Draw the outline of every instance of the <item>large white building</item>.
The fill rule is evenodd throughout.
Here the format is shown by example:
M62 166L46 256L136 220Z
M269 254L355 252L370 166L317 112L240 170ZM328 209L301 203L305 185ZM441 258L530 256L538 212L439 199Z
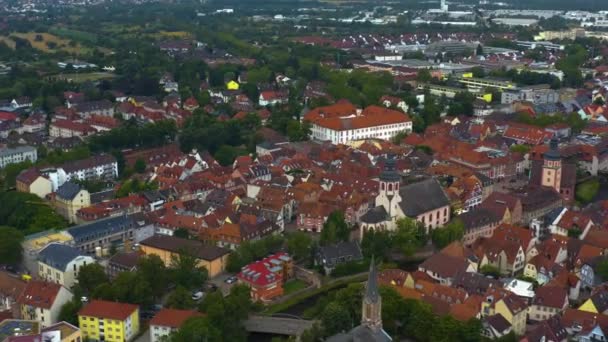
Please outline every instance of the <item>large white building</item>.
M379 106L370 106L362 110L358 109L348 102L340 102L330 106L316 108L305 115L304 120L311 122L311 135L313 139L324 141L330 141L334 144L346 144L353 141L372 138L388 140L401 132L411 133L412 129L412 121L408 115L396 110L386 108Z
M30 146L21 146L13 148L0 148L0 170L8 165L23 162L27 160L32 162L36 162L37 158L37 148Z

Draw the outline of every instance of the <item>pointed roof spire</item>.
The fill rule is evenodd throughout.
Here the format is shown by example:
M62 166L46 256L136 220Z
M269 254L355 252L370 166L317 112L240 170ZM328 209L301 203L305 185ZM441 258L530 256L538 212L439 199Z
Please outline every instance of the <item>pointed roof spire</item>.
M366 291L364 300L369 303L377 303L380 299L377 280L378 278L377 271L375 263L375 259L373 255L370 264L370 269L366 286Z
M548 151L544 153L543 157L546 159L557 160L561 158L561 155L559 149L559 145L558 141L556 137L553 137L550 141L549 147Z

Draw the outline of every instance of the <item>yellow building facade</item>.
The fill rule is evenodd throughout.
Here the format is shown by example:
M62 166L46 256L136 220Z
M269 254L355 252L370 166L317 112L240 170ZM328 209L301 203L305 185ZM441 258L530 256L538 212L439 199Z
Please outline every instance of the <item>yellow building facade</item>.
M93 341L121 342L130 341L138 335L140 330L139 309L137 305L104 301L93 301L82 308L78 315L79 325L83 338Z

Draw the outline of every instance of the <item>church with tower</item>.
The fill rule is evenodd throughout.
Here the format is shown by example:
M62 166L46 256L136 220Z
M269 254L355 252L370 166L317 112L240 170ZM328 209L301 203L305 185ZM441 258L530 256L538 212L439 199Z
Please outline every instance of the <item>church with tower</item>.
M562 198L565 203L570 203L574 200L576 180L576 167L575 163L569 161L563 157L559 149L558 139L552 138L549 145L549 150L542 155L542 160L537 160L533 161L531 169L531 175L530 184L550 188L557 192Z
M398 219L407 217L423 223L428 232L447 223L450 219L450 205L449 200L439 182L433 178L429 178L403 186L401 182L402 178L396 167L396 159L390 155L384 161L383 169L378 180L379 188L374 207L361 217L361 238L366 231L373 230L394 230Z
M382 300L379 292L377 268L372 257L370 269L364 295L362 302L362 313L361 324L346 333L341 333L328 338L327 342L389 342L393 340L382 327Z

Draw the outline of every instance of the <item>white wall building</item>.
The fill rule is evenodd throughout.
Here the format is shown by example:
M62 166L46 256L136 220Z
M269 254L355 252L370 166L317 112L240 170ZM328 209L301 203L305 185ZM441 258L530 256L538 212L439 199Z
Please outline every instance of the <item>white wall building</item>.
M0 170L8 165L23 162L27 160L32 162L36 162L37 158L37 148L30 146L21 146L13 148L8 148L0 149Z
M401 132L411 133L412 129L412 121L407 114L378 106L369 106L360 113L339 117L318 118L311 122L311 135L315 140L330 141L334 144L347 144L348 142L371 138L386 140L390 139Z

